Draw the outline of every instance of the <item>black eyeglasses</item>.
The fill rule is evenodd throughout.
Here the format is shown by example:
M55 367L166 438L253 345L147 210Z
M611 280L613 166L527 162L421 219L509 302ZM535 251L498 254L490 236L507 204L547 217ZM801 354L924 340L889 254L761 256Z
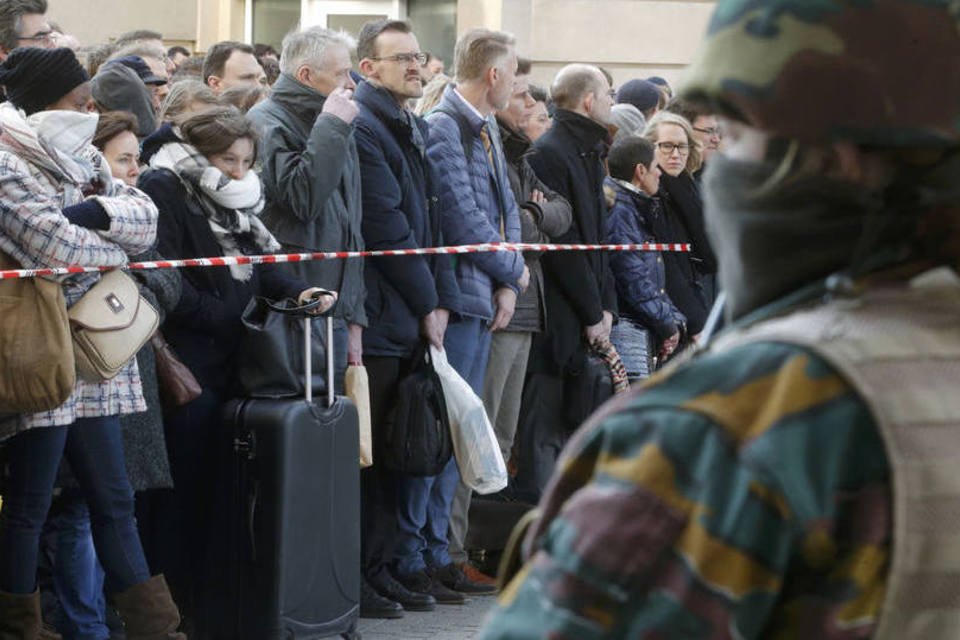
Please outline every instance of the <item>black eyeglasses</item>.
M425 65L428 59L428 54L420 52L422 53L402 53L384 57L372 57L369 59L376 61L383 61L398 62L409 65L411 63L415 62L421 66Z
M16 39L21 40L41 42L47 42L52 40L54 36L54 32L52 30L50 31L38 32L31 36L21 36Z
M711 137L722 138L722 131L719 127L701 128L696 127L692 127L695 131L706 134Z
M690 144L667 142L661 142L656 144L657 148L662 152L668 155L674 154L674 151L678 151L682 154L687 154L690 148Z

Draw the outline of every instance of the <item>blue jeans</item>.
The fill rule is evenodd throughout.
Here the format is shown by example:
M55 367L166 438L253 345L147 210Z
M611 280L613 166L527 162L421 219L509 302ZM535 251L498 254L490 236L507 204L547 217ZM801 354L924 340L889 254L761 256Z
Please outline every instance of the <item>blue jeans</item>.
M98 561L92 536L89 510L81 495L71 491L60 498L62 505L60 512L46 524L57 532L56 553L54 561L53 586L61 607L63 618L57 627L66 640L78 639L89 640L106 640L111 636L106 623L105 597L103 592L105 574Z
M445 335L444 345L449 363L464 379L479 397L483 397L484 380L489 359L492 338L492 334L487 329L486 321L476 318L468 318L458 322L450 324Z
M39 537L50 507L53 487L61 459L66 457L79 484L81 493L90 511L91 531L97 555L106 572L108 588L119 593L150 578L135 525L133 492L126 473L118 416L82 418L70 426L33 428L16 436L9 441L10 477L0 517L0 590L21 595L35 591Z
M397 571L402 574L420 571L429 566L443 566L450 563L448 530L452 503L460 478L455 459L451 458L444 470L435 477L406 477L398 488L398 533L395 551ZM444 343L448 360L453 367L481 397L490 348L491 336L483 319L469 318L448 326Z

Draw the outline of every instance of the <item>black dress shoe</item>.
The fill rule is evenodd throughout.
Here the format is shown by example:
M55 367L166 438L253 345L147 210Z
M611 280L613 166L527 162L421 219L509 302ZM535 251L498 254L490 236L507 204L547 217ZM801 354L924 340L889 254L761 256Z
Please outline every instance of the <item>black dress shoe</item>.
M364 618L383 619L391 619L402 618L404 614L402 606L397 602L382 596L370 585L366 579L362 579L361 583L360 606L360 617Z
M435 609L437 602L433 596L408 588L385 571L371 581L371 586L376 589L378 593L400 604L405 611L431 611Z
M438 580L435 580L426 573L421 571L410 574L398 575L396 579L409 589L430 595L440 604L463 604L467 601L463 594L449 589Z

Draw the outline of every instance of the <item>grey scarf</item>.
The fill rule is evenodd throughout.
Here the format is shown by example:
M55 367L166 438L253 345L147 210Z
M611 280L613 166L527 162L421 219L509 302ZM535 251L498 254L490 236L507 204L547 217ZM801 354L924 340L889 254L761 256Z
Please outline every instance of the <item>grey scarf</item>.
M807 177L785 181L774 189L761 193L760 189L777 170L774 164L736 161L718 155L712 159L704 178L704 188L707 231L718 255L720 284L728 297L727 316L735 319L802 286L843 270L858 276L869 260L875 258L879 248L901 256L911 243L916 225L916 217L895 214L882 195L852 184L822 177Z

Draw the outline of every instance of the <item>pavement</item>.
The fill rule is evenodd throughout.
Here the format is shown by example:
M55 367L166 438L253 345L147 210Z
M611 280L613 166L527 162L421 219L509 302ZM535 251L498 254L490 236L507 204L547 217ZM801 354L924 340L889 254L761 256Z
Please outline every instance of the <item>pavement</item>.
M403 618L396 620L383 620L361 619L358 628L363 640L471 640L478 637L484 619L487 613L495 604L496 596L471 596L465 605L438 605L436 610L431 612L406 612Z

